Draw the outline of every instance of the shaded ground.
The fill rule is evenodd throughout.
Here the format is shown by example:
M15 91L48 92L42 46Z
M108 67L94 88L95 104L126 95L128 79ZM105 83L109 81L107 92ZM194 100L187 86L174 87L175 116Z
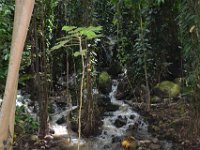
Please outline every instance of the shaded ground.
M139 107L137 106L141 113L148 122L149 124L149 131L152 135L152 136L156 137L160 140L164 139L162 140L172 141L173 145L172 149L175 150L200 150L200 134L198 134L196 129L195 128L195 121L198 121L194 118L192 118L192 107L183 100L184 99L179 99L178 101L169 103L165 103L153 104L150 113L144 112L144 108L143 107Z

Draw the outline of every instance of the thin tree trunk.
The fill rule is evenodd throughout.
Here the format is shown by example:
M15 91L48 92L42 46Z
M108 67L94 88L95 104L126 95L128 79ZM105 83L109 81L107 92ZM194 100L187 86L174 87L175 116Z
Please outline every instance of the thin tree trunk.
M12 39L11 50L7 79L4 96L0 114L0 149L12 149L12 142L14 129L15 107L16 93L20 66L23 49L28 29L34 4L34 0L16 0L15 17L14 22L14 26Z
M82 40L80 36L79 39L79 46L81 55L82 69L82 75L80 89L80 102L79 109L78 124L78 148L76 149L80 150L80 146L81 130L81 116L82 112L81 112L83 104L83 88L84 84L85 70L84 56L82 52L83 51L82 46Z
M150 92L148 79L147 64L147 53L143 46L144 44L144 33L143 22L142 15L141 4L139 4L140 16L140 26L142 37L142 45L144 52L143 50L144 56L144 60L143 58L144 64L143 68L144 68L145 79L146 85L145 89L145 93L144 97L145 96L146 105L146 109L149 113L151 104L150 97Z

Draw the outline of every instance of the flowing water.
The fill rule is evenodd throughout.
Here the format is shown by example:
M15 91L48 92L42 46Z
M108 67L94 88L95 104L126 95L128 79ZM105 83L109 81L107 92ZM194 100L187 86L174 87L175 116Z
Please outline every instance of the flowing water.
M118 83L118 81L117 80L113 80L112 89L111 94L110 92L109 96L111 100L111 103L119 106L119 110L113 112L109 112L109 115L105 115L103 121L103 127L101 135L95 138L94 145L92 146L94 150L114 150L118 149L118 150L122 149L119 142L122 137L125 136L128 129L136 124L138 125L138 126L137 130L147 136L149 135L148 132L148 126L143 120L140 116L139 114L132 110L132 108L127 104L120 100L117 100L115 96L117 91ZM117 119L120 119L125 120L126 124L120 127L116 127L115 123ZM118 139L116 142L114 141L117 139Z
M122 147L120 145L120 139L127 135L127 131L132 127L136 126L137 139L138 138L148 138L151 136L148 132L148 125L138 113L134 111L132 107L127 104L125 104L123 100L117 100L115 96L117 91L118 85L118 81L113 79L112 90L109 95L112 104L120 106L119 107L119 109L115 111L111 112L106 112L104 116L102 122L103 120L102 132L99 136L95 137L92 137L88 139L81 139L80 143L85 146L80 150L122 150ZM55 135L58 136L63 136L65 135L71 138L71 144L73 145L77 145L78 141L77 135L75 134L70 134L68 130L67 129L67 123L59 124L58 125L57 120L63 117L66 118L70 111L71 111L77 108L77 106L69 107L66 106L61 108L60 106L55 103L53 106L55 110L55 112L54 113L50 115L50 127L55 131ZM22 96L21 92L19 90L17 96L17 101L16 105L19 106L24 106L26 109L27 113L30 113L34 118L38 119L36 114L34 110L35 110L35 107L38 107L37 103L33 104L35 105L29 105L33 102L29 99L29 95ZM171 150L172 145L166 141L162 141L164 146L163 150ZM118 119L124 120L125 122L122 126L118 127L115 124ZM95 90L96 95L99 92Z

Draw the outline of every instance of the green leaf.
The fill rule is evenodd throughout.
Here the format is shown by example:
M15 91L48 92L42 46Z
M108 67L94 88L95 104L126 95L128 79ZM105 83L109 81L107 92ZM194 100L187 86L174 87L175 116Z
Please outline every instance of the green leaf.
M77 28L78 27L72 26L64 26L63 25L62 30L68 32L73 30Z
M55 46L50 49L50 51L53 51L58 49L64 46L66 45L64 44L66 44L71 40L66 40L58 42Z
M87 30L94 31L94 32L98 32L103 30L103 27L102 26L98 26L94 27L95 26L91 26L87 28Z
M86 49L82 50L81 52L79 51L75 52L74 55L76 57L80 56L81 55L85 56L85 55L87 51Z
M88 38L86 39L92 39L96 37L96 36L95 32L88 30L83 30L79 32L82 34L80 35L84 35Z

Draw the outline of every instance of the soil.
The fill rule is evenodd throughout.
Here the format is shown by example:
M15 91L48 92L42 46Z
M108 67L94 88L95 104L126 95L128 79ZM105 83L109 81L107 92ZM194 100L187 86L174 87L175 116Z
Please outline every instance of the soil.
M164 99L165 102L154 104L152 104L150 112L146 112L144 111L144 107L139 107L137 104L136 108L149 124L149 131L152 135L152 136L157 138L160 140L164 140L171 141L173 144L173 150L200 150L200 135L198 131L198 126L195 127L196 124L198 119L193 117L194 115L192 112L192 106L187 103L183 98L180 98L180 99L169 102L170 101L166 102Z

